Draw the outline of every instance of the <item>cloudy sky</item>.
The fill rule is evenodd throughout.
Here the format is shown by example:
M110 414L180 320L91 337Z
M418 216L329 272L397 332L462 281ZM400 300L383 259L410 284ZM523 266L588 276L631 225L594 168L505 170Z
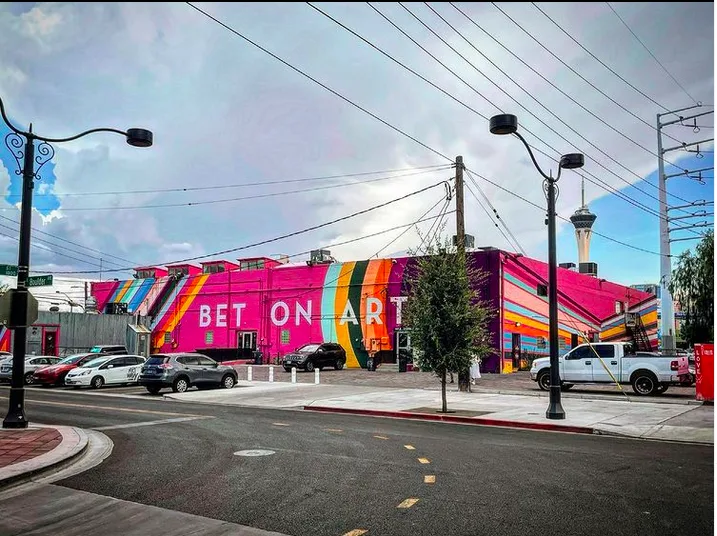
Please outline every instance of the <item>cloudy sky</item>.
M196 4L219 20L424 145L404 136L291 69L184 3L3 3L0 9L0 93L11 120L25 129L31 121L37 134L53 137L68 136L93 127L146 127L155 133L155 145L149 149L131 148L116 134L99 134L55 146L55 158L43 168L36 190L34 228L33 270L70 278L70 272L103 270L103 278L127 276L109 269L167 262L247 245L333 220L451 178L449 160L460 154L492 205L529 256L546 259L545 213L513 194L544 207L540 179L518 139L489 135L486 118L502 111L517 114L524 137L542 153L536 155L543 168L555 170L558 153L584 152L587 201L597 216L592 252L602 277L629 284L659 280L655 114L701 103L714 104L714 16L712 3L611 3L627 25L605 3L543 4L456 3L472 21L448 4L414 4L347 4L315 4L319 8L450 95L428 84L306 4ZM439 214L444 188L439 186L382 208L311 232L223 256L227 258L297 253L342 242L416 221L437 203L429 216ZM0 187L6 195L0 205L0 262L16 264L19 188L15 162L5 147L0 145ZM514 250L470 192L466 193L467 230L480 245ZM713 200L713 172L708 170L699 180L675 177L668 182L671 204L700 199ZM388 245L403 229L328 249L340 260L365 259ZM712 138L713 115L699 118L700 132L680 124L667 129L666 147ZM568 218L580 204L580 175L567 171L561 179L558 212ZM676 149L667 158L687 170L713 166L712 143L702 143L699 154ZM572 228L562 222L559 231L559 262L578 261ZM421 241L414 227L383 251L383 255L413 248ZM677 251L695 244L684 240L674 244ZM435 219L419 224L423 235ZM474 193L486 205L475 184L468 182ZM444 232L454 233L453 215ZM298 180L349 174L335 179ZM433 59L395 25L433 55ZM561 28L601 61L582 49Z

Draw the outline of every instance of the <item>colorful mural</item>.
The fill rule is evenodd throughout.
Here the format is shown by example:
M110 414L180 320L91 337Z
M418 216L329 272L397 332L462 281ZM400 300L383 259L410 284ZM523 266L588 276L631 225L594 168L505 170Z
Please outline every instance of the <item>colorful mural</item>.
M211 348L256 348L270 358L283 356L304 344L314 342L338 342L347 352L347 367L365 367L370 351L380 352L381 362L395 362L396 334L404 331L402 311L409 294L408 276L416 265L415 257L312 265L305 264L281 265L268 269L236 270L216 273L92 284L92 291L102 312L110 303L128 303L128 311L152 317L152 351L188 351ZM538 287L547 278L547 266L541 262L493 249L471 253L469 257L471 264L489 274L478 293L495 313L489 327L496 354L483 360L482 369L487 372L502 372L512 369L514 351L548 354L547 298L538 294ZM569 349L581 333L600 333L603 319L614 313L614 300L628 292L638 299L640 292L562 269L559 276L561 352Z
M0 326L0 351L4 351L9 352L11 351L11 332L8 328L4 326Z

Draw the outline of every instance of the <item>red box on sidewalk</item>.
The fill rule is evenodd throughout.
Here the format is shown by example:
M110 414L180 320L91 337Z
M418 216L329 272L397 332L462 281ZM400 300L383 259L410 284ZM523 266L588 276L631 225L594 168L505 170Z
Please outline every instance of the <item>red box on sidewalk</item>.
M694 344L695 362L696 386L696 400L714 402L714 344Z

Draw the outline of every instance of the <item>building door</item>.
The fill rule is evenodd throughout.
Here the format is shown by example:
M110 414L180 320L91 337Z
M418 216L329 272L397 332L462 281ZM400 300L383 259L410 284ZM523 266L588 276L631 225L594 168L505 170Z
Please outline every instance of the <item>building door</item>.
M253 353L257 347L257 331L240 331L237 336L237 344L239 351L240 358L245 359L253 358Z
M512 333L512 370L516 371L520 370L521 349L521 345L522 341L520 333Z
M401 356L406 357L407 363L413 363L413 349L412 349L410 333L406 331L396 331L395 336L396 341L395 346L396 351L395 353L397 360Z
M54 329L46 329L43 334L43 342L42 351L43 355L58 356L57 347L57 331Z

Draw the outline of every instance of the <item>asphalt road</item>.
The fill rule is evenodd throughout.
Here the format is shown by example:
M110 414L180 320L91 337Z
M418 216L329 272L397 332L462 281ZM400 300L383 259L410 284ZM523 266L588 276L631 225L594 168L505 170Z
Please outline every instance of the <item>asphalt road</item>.
M126 398L117 395L127 391L85 392L28 389L27 414L31 421L101 429L115 444L112 456L96 468L57 483L61 486L292 535L341 536L359 529L369 535L541 535L550 534L611 535L710 534L714 533L713 447L590 436L311 413L188 404L146 397ZM273 455L244 457L233 454L244 449L272 450ZM7 388L0 388L0 406L5 412ZM426 477L435 477L435 483L425 483Z

